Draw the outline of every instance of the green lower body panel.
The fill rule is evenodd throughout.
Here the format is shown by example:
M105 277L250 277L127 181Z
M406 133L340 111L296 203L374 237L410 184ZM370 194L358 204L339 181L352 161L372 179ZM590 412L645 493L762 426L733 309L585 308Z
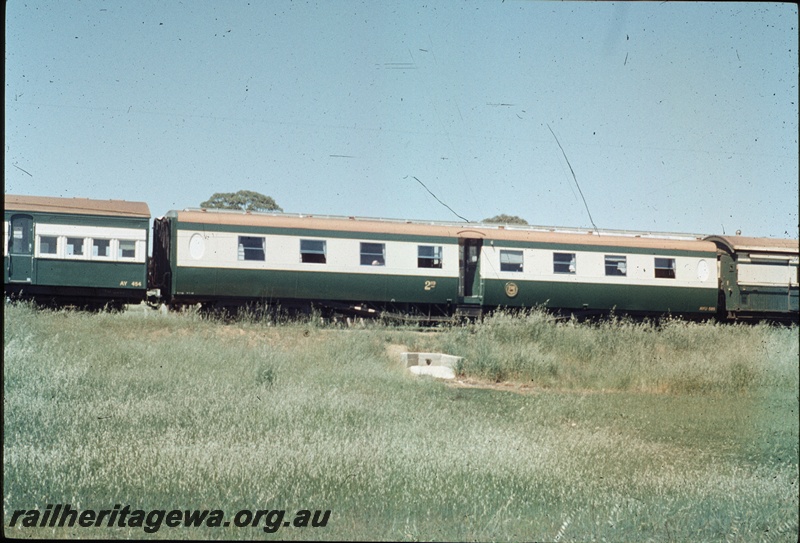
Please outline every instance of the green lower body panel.
M737 307L733 308L728 308L735 311L758 312L780 312L797 313L800 306L800 292L797 287L785 287L751 286L747 286L740 286L739 295L739 303Z
M147 286L147 272L145 263L103 262L54 259L39 259L32 260L29 281L10 281L6 272L5 291L7 295L70 303L101 303L114 300L132 303L137 303L145 299ZM9 263L6 258L6 270Z
M173 300L185 303L212 301L222 298L273 300L316 300L443 305L458 302L458 278L369 274L359 274L262 270L243 270L181 267L177 270L173 282ZM695 314L714 315L717 308L717 288L694 288L524 281L484 280L482 288L482 306L487 307L531 307L540 305L571 310L589 310L654 313Z
M173 299L190 303L208 301L218 298L244 298L266 300L328 300L424 304L445 304L456 299L458 290L458 278L369 274L359 274L263 270L240 270L217 268L198 268L182 267L177 269L173 281Z
M34 263L35 271L34 285L77 287L126 289L136 290L146 289L147 269L146 264L142 263L65 260L36 259Z
M693 314L704 314L711 315L715 313L717 302L717 288L695 288L579 283L524 281L486 280L484 284L484 304L488 306L526 307L545 305L549 308L559 308L575 310L593 310L606 311L612 309L622 312Z

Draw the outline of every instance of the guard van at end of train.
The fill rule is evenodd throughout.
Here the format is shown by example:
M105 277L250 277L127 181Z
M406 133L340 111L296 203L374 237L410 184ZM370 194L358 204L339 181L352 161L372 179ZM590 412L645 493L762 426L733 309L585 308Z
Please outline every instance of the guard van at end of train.
M145 299L147 288L148 246L150 212L147 203L113 200L4 195L4 288L6 296L30 298L44 304L73 305L87 307L118 306L139 303Z
M800 311L800 264L798 240L759 238L736 236L707 236L706 240L714 242L718 246L719 305L723 313L722 318L726 320L782 320L798 322Z

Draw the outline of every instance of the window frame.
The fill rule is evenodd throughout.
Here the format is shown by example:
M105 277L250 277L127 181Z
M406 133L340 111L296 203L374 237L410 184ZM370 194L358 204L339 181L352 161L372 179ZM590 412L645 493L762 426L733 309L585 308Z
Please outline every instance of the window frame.
M118 260L135 260L137 253L137 241L129 239L118 239L117 242L117 252L116 250ZM133 256L127 256L123 254L123 250L131 250L129 249L123 249L122 242L132 243L133 247Z
M301 263L323 264L327 264L327 245L326 240L300 239L300 259ZM304 244L321 244L321 250L315 249L304 248Z
M264 262L266 259L266 240L264 236L259 236L239 235L237 241L237 260L241 262ZM256 241L260 242L260 247L255 245L249 246L244 243L244 239L250 242Z
M662 279L676 279L677 264L675 258L661 257L654 257L654 277Z
M577 269L577 253L569 253L553 252L553 274L570 275L576 275ZM569 260L561 258L559 262L559 257L569 257ZM566 265L566 269L562 268Z
M91 248L90 259L96 259L111 260L112 256L111 246L112 244L112 238L89 238L91 242ZM95 244L98 242L106 242L106 255L101 255L99 251L100 246ZM93 254L95 253L94 249L98 247L98 254Z
M500 269L501 272L521 273L524 271L524 250L500 249L499 253ZM515 262L508 257L519 256L519 262ZM504 263L504 256L506 261Z
M360 242L360 265L365 266L386 266L386 243L366 242ZM381 246L381 253L365 251L366 246Z
M442 259L443 247L440 245L418 245L417 258L417 268L428 269L442 269L443 265L443 257ZM431 249L431 256L421 254L423 249Z
M612 276L627 277L627 256L623 255L605 255L604 258L605 276ZM620 264L624 264L622 268L620 268Z
M64 248L65 252L64 254L66 259L85 259L87 256L87 246L89 245L87 242L87 238L83 237L75 236L66 236ZM81 253L75 253L74 251L71 255L68 251L69 247L75 245L74 243L70 243L72 240L77 240L81 242Z
M60 240L58 235L51 235L37 235L38 255L48 257L58 257L58 252L60 244L59 242ZM50 239L55 241L52 245L53 250L50 251L51 244L49 241L45 242L45 239ZM43 245L47 246L48 250L46 253L43 249Z

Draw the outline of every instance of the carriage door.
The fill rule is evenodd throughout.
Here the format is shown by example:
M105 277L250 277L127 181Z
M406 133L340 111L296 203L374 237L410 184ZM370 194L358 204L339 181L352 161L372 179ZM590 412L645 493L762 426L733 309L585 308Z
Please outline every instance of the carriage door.
M480 253L483 240L479 239L459 238L459 299L460 303L471 304L481 304L482 300L482 284L480 274Z
M31 216L27 215L13 215L10 220L10 224L8 246L8 272L9 282L18 283L32 283L33 257L33 220Z

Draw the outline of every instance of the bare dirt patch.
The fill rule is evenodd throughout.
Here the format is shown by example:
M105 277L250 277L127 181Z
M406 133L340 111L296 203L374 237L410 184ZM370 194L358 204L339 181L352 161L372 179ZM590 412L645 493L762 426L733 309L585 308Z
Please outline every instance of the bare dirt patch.
M448 386L459 388L477 388L501 391L510 392L521 394L534 394L549 390L545 388L530 384L511 382L494 382L486 380L482 380L457 376L455 380L448 382Z

